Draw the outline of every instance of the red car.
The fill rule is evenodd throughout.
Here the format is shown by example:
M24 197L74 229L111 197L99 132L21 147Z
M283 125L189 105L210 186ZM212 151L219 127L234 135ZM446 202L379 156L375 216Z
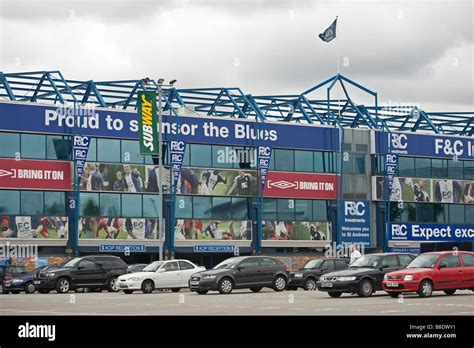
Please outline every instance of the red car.
M392 297L398 297L400 293L417 292L422 297L430 297L433 291L443 291L448 295L453 295L457 289L470 289L474 291L474 252L458 251L445 251L441 252L433 252L421 254L410 263L405 269L387 273L384 277L382 285L384 290Z

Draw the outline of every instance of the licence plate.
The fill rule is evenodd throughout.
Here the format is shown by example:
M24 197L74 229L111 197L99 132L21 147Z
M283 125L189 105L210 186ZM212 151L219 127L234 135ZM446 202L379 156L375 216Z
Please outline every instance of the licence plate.
M41 281L37 280L36 281L35 279L34 284L37 285L41 284Z
M398 283L396 282L389 282L385 285L388 287L398 287Z
M192 281L191 280L190 285L199 285L199 281Z
M333 286L333 284L331 283L323 283L321 284L323 288L332 288Z

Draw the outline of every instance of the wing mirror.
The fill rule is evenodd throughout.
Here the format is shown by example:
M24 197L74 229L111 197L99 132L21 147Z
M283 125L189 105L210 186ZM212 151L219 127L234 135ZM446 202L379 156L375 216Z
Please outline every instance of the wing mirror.
M440 264L438 267L438 269L446 268L448 266L445 264Z
M158 273L163 273L167 270L163 269L165 268L161 268L156 271Z
M236 269L239 271L241 271L246 268L242 266L240 266Z
M390 268L388 267L390 266L385 264L381 266L380 269L381 270L385 269L386 268Z
M78 265L77 270L83 270L84 268L84 266L79 266Z

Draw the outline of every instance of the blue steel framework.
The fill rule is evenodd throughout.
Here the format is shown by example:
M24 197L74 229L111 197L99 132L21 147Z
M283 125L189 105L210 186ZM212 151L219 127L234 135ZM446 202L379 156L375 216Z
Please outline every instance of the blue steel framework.
M276 95L254 96L250 94L244 94L240 88L207 88L177 89L173 87L163 89L163 111L178 117L182 109L200 115L220 117L253 118L260 124L270 121L305 123L338 127L341 131L340 164L342 174L343 160L344 128L376 129L389 132L396 131L423 131L437 134L474 136L474 112L428 112L412 105L379 106L377 93L359 84L340 74L338 74L299 94L293 95ZM108 81L92 81L66 80L60 71L37 71L35 72L5 73L0 72L0 99L13 101L61 104L73 104L75 108L79 105L90 104L100 107L107 107L117 109L136 109L137 90L158 90L157 82L149 78L134 80ZM355 88L357 92L364 92L375 101L373 105L358 104L349 95L348 87ZM331 92L338 83L344 97L331 100ZM319 92L325 92L325 99L310 99ZM339 195L340 209L342 209L342 179Z

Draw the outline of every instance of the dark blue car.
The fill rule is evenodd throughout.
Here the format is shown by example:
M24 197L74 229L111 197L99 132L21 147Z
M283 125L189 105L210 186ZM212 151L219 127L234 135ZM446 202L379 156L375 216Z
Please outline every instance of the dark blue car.
M40 266L29 272L25 267L25 271L18 274L12 277L10 281L4 283L4 293L8 293L10 292L15 294L23 291L26 293L31 294L35 292L36 290L33 280L37 273L48 266Z

